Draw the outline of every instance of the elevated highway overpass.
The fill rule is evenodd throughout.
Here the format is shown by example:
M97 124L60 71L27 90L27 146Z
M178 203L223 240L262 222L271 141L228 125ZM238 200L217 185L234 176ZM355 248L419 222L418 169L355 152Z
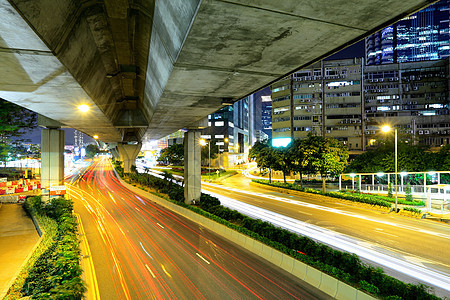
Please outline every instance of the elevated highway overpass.
M20 105L91 136L98 135L101 142L125 144L119 152L132 157L135 151L129 143L160 138L181 128L196 129L205 126L205 116L237 100L296 70L315 62L434 2L423 0L307 0L259 1L239 0L0 0L0 97ZM192 145L192 152L195 168L199 168L198 148ZM90 111L84 114L75 108L81 104L90 105ZM194 144L199 133L192 130L194 137L186 139Z

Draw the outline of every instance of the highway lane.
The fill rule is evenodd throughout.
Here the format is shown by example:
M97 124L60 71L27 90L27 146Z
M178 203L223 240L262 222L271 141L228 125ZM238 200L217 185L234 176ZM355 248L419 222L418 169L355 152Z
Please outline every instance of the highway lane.
M381 253L391 256L402 261L406 261L416 265L420 268L430 269L447 277L447 282L450 278L450 255L448 251L450 244L450 226L432 221L413 219L375 211L351 205L322 196L309 194L302 196L288 195L249 185L250 180L240 175L236 175L227 179L222 185L204 183L202 188L213 193L277 213L288 218L293 218L290 222L295 223L297 219L310 227L319 226L314 228L317 233L311 232L310 237L320 236L321 228L329 230L328 236L339 235L341 241L350 240L355 245L355 249L360 246ZM442 290L440 294L449 295L448 291ZM402 276L402 280L412 280ZM298 225L298 228L306 227L305 225ZM395 271L391 272L387 269L387 273L395 273ZM258 212L259 215L265 212Z
M320 299L327 298L322 293L312 290L296 278L243 249L211 233L200 226L157 205L149 199L142 198L123 187L114 175L109 161L104 159L97 161L78 176L73 177L68 187L70 196L75 202L75 211L79 213L82 219L91 251L98 279L100 294L103 299Z

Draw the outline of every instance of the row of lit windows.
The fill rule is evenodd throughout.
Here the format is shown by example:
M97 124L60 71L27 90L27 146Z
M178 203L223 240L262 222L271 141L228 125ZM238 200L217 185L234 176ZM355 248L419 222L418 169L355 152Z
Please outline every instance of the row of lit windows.
M290 128L277 128L272 130L274 131L272 132L283 132L290 131Z
M328 104L327 103L326 108L350 108L359 107L361 106L360 103L342 103L338 104Z
M283 96L285 97L281 97L275 98L271 101L275 103L276 102L287 100L291 99L290 98L290 96Z
M327 92L326 97L340 97L355 96L359 96L362 94L358 91L356 92L351 92L335 93L328 93Z
M289 121L290 119L290 117L277 117L279 118L275 118L274 117L273 122L278 122Z

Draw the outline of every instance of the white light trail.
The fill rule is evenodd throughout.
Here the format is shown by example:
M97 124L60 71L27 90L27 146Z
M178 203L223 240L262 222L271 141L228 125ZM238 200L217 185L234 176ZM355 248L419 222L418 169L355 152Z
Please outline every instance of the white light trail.
M437 271L397 258L375 251L379 246L363 241L323 228L304 222L264 209L257 207L208 191L207 193L219 199L224 206L234 209L248 216L266 221L278 226L299 234L310 237L316 240L351 253L354 253L360 257L403 273L409 276L446 290L450 291L450 275Z

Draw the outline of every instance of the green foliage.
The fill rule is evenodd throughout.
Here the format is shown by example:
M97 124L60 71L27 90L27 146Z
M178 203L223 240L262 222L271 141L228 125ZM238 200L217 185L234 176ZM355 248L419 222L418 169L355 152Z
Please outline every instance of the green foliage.
M0 98L0 161L6 161L9 153L24 150L18 146L27 140L19 138L37 126L36 117L35 113L15 104Z
M379 294L379 289L375 286L369 283L364 280L361 280L359 283L360 288L365 291L371 294L373 294L375 295Z
M112 160L112 163L116 171L119 175L121 177L125 176L124 175L124 168L122 166L120 161L116 160Z
M422 213L421 210L417 209L418 208L407 207L403 207L403 210L412 212L417 214L421 214Z
M87 144L85 151L86 149L86 157L91 158L92 158L100 151L98 146L93 144L89 144L88 146Z
M437 152L432 152L426 147L422 145L412 145L402 142L402 139L399 139L398 152L398 170L406 170L410 172L417 172L433 170L440 171L445 171L450 169L450 146L443 147ZM361 173L394 172L395 168L394 164L395 160L394 147L393 143L389 142L375 149L368 150L351 161L345 170L345 173Z
M208 165L209 163L209 158L210 156L211 160L217 158L218 156L219 150L219 146L215 143L218 142L214 139L211 140L208 140L207 143L210 143L210 147L207 145L201 147L201 161L205 163L204 164Z
M393 186L392 182L389 182L388 187L388 196L389 198L393 198Z
M57 227L57 231L50 246L47 249L37 260L29 271L22 288L23 295L30 296L34 299L81 299L86 289L81 277L82 271L80 264L80 255L79 242L76 234L77 228L75 217L72 215L73 201L62 198L52 198L49 203L45 204L40 200L40 197L26 199L24 208L32 214L44 215L56 221Z
M340 142L332 138L325 138L308 134L308 138L304 140L296 140L285 147L271 147L270 145L261 143L255 144L250 153L250 157L255 159L259 168L267 168L283 172L285 184L286 182L286 174L292 171L300 173L300 178L304 174L314 174L319 173L323 180L323 187L325 188L325 180L326 176L335 176L341 173L347 163L348 155L348 149ZM269 182L271 180L269 172Z
M411 186L409 182L408 182L405 188L405 199L406 201L410 201L412 202L413 200Z
M183 165L184 159L184 145L182 144L174 144L160 151L160 155L157 159L158 162L162 162L166 164L168 164Z

